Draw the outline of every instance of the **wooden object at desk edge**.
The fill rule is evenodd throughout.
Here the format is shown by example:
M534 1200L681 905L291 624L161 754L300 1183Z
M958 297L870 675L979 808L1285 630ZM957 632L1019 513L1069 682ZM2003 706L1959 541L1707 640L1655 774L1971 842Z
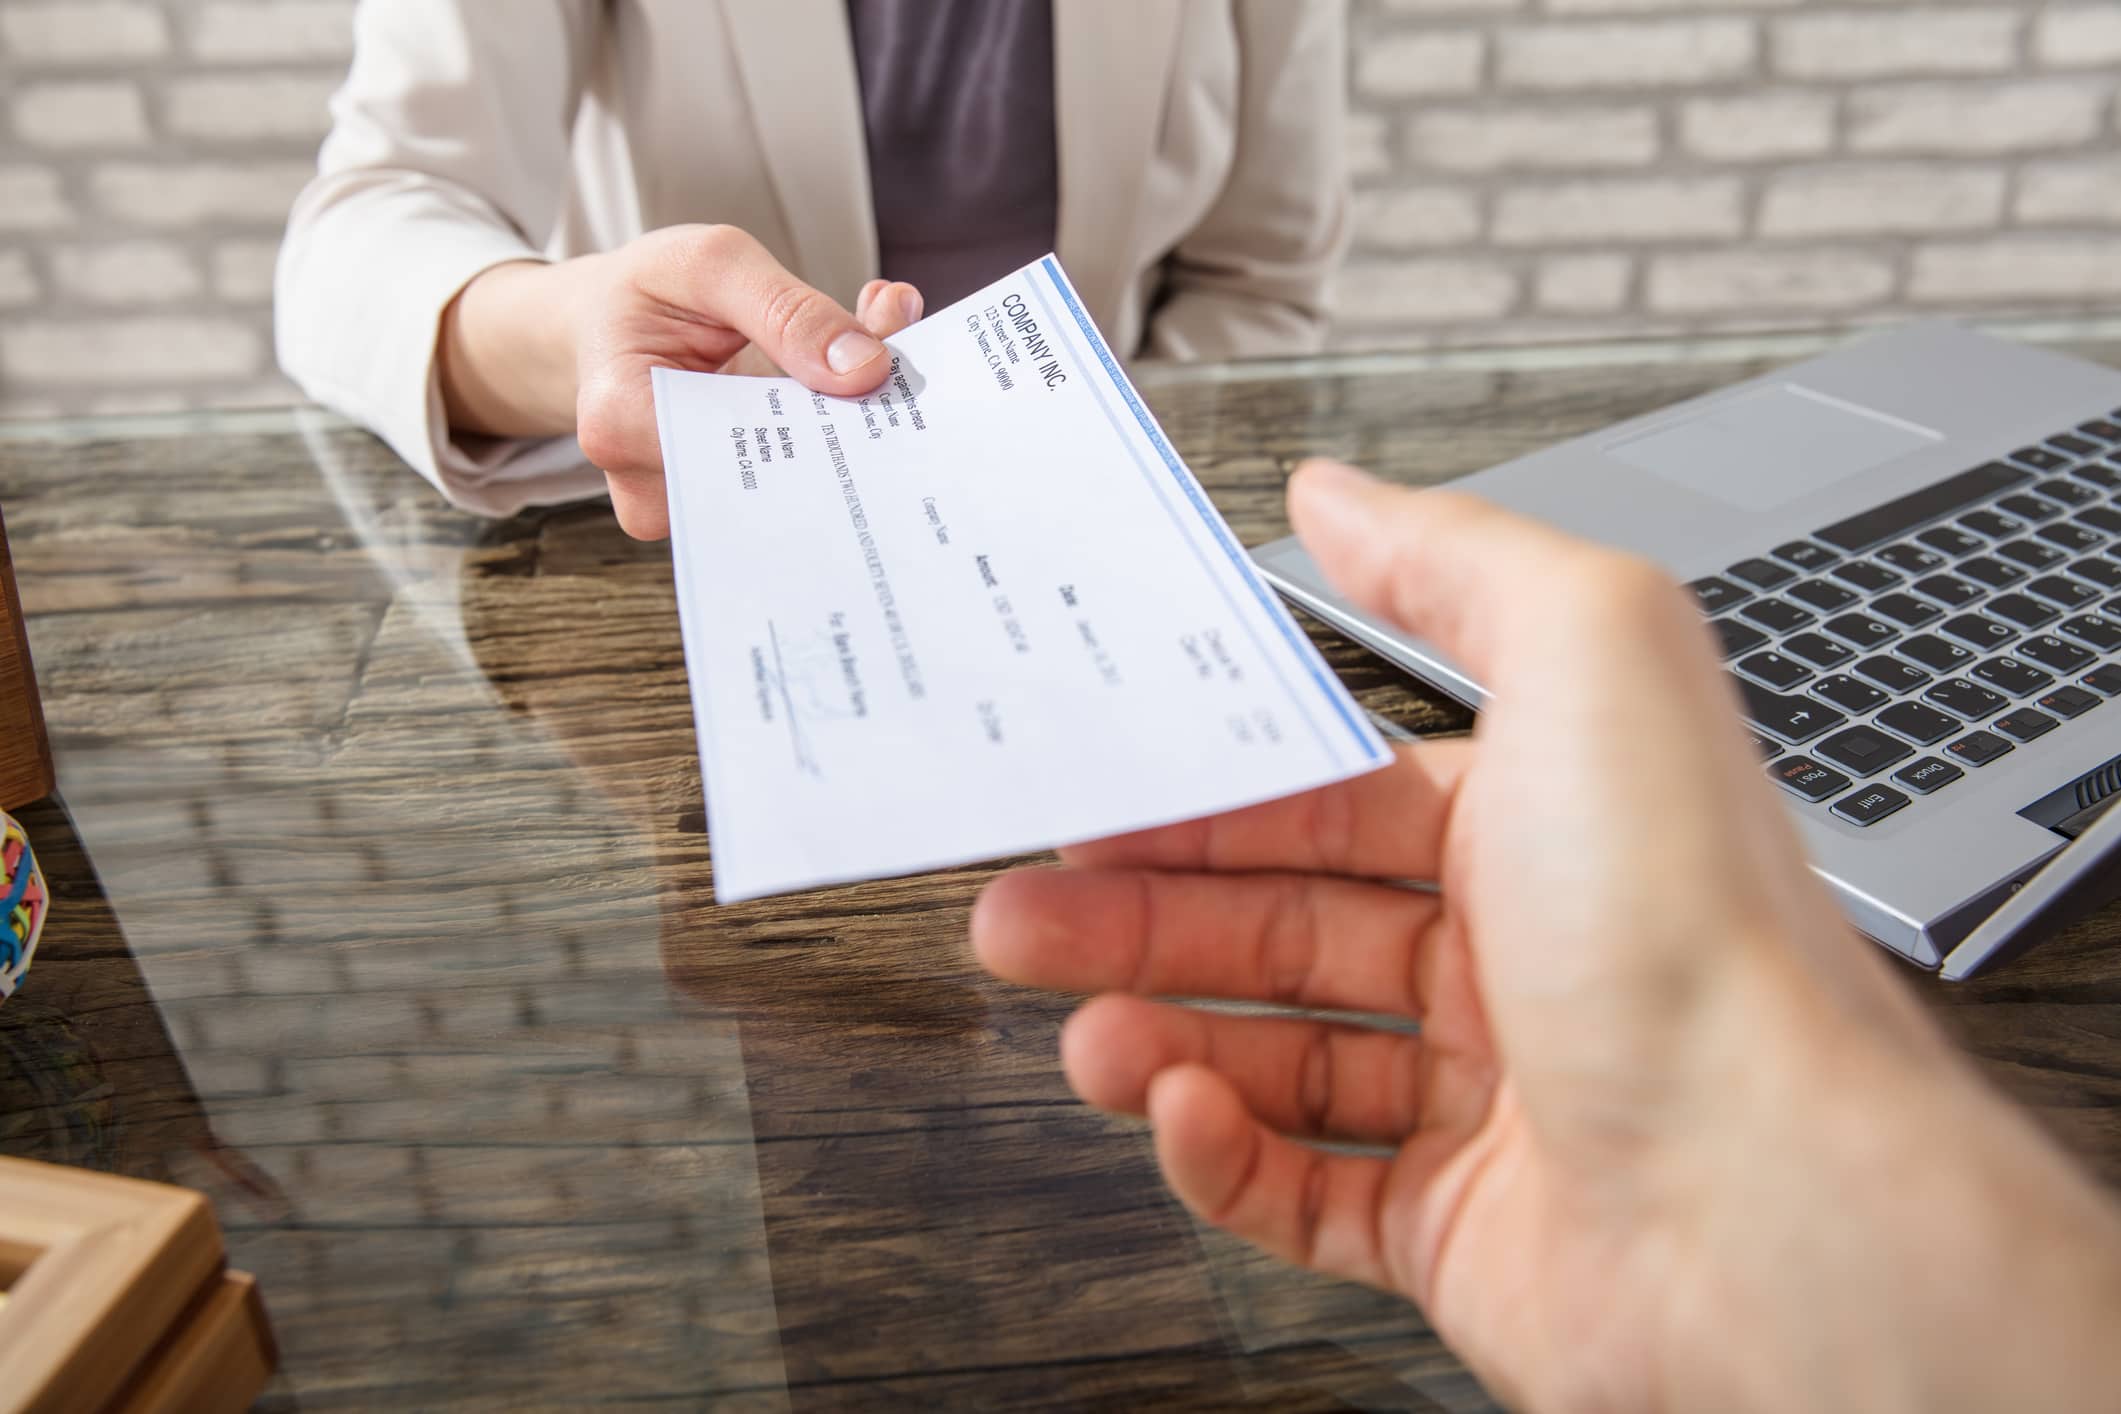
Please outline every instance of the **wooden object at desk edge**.
M246 1410L261 1390L277 1358L252 1278L225 1270L219 1229L204 1198L182 1188L22 1160L0 1158L0 1269L12 1277L0 1316L0 1409L30 1411Z
M23 610L6 541L4 520L0 520L0 607L4 607L5 624L0 626L0 809L12 811L51 794L54 783L54 767L32 663Z

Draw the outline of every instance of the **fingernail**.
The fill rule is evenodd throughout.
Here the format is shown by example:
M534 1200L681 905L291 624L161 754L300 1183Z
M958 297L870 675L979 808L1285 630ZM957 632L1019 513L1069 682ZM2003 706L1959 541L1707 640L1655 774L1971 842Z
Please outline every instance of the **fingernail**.
M863 366L880 356L884 350L882 344L869 334L858 330L849 330L836 338L828 347L825 360L834 373L845 374Z
M900 305L903 322L910 325L920 320L924 312L924 300L918 290L910 286L901 286Z
M1373 484L1376 479L1360 469L1331 459L1316 458L1306 461L1297 470L1304 481L1315 490L1329 494L1349 494Z

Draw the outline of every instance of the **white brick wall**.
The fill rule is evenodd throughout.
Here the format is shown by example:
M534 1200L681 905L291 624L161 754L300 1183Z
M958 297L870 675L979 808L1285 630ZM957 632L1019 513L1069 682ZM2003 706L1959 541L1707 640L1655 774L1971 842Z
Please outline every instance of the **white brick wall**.
M351 54L353 0L0 0L0 412L102 411L291 401L294 393L273 367L270 334L271 265L286 212L309 173L327 120L325 106Z
M1350 163L1357 181L1356 243L1343 288L1342 346L1422 346L1850 324L1928 313L2079 315L2121 311L2121 0L1352 0ZM348 60L354 0L0 0L0 413L246 404L289 396L271 365L269 303L278 230L325 126L325 102Z
M2088 316L2121 312L2121 0L1352 0L1357 221L1355 253L1338 341L1346 347L1427 346L1850 325L1928 314ZM1382 55L1442 51L1446 44L1485 55L1477 86L1407 85Z

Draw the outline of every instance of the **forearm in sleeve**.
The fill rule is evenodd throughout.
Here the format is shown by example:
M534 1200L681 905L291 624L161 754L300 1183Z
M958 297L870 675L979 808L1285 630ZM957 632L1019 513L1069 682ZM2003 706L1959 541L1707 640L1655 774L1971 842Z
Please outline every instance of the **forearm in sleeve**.
M446 422L437 374L437 335L444 310L471 279L498 263L539 258L564 205L570 169L569 140L595 8L593 0L364 0L357 11L356 56L348 81L333 102L333 128L321 154L319 174L296 201L276 278L276 324L281 365L311 397L367 426L459 505L490 514L593 494L603 485L572 439L504 440L454 436Z

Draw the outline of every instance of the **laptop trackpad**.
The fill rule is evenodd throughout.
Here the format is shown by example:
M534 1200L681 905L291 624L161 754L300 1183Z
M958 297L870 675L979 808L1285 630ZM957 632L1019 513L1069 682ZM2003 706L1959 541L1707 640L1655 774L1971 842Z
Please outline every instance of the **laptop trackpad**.
M1679 422L1660 426L1602 448L1608 456L1697 492L1749 510L1765 510L1821 490L1840 480L1942 440L1940 433L1792 384L1781 384L1724 400Z

